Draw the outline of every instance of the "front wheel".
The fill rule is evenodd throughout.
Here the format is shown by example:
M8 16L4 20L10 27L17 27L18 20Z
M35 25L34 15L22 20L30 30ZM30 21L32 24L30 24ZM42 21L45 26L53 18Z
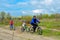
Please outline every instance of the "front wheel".
M38 34L41 35L42 35L43 32L41 28L39 26L37 29Z
M30 27L30 32L33 33L33 27Z

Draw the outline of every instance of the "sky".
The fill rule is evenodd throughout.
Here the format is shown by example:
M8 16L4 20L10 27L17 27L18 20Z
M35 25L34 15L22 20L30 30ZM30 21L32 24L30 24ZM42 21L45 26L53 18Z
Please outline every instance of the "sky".
M44 14L48 13L46 14L56 13L60 13L60 0L0 0L0 12L3 11L4 11L11 14L12 16L16 16L27 15L33 15L43 13Z

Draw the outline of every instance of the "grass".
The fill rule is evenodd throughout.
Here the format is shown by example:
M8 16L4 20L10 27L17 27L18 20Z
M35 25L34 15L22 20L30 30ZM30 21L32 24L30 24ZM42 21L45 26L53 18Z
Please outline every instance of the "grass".
M60 21L56 21L56 20L51 19L49 20L42 20L40 24L39 25L43 27L55 29L60 29Z
M56 40L60 40L60 32L54 31L48 29L44 29L43 32L43 36L55 38Z
M20 26L21 26L21 23L19 22L18 22L14 23L14 25L15 27Z
M0 22L0 27L4 27L6 25Z
M54 31L48 29L44 29L43 31L43 35L46 36L60 36L60 32Z

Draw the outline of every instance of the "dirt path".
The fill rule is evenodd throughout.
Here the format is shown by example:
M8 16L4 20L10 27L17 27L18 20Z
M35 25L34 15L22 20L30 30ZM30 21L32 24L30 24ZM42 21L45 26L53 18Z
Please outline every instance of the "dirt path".
M12 40L12 36L13 32L14 32L14 35L13 40L56 40L54 39L49 37L45 37L41 35L36 35L24 32L25 33L17 33L17 31L9 31L11 30L0 28L0 40Z

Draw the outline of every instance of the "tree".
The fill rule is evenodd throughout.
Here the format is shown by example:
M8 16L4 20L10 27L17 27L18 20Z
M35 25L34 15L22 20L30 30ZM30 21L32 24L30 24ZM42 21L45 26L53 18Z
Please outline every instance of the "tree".
M11 16L9 12L7 15L7 19L11 19Z
M3 10L0 14L2 24L3 22L4 24L5 14L6 14Z
M49 15L48 14L44 14L43 13L42 18L49 18Z
M6 13L3 11L2 10L1 15L2 20L4 20L5 16Z
M42 19L42 13L40 13L39 18L40 19Z

